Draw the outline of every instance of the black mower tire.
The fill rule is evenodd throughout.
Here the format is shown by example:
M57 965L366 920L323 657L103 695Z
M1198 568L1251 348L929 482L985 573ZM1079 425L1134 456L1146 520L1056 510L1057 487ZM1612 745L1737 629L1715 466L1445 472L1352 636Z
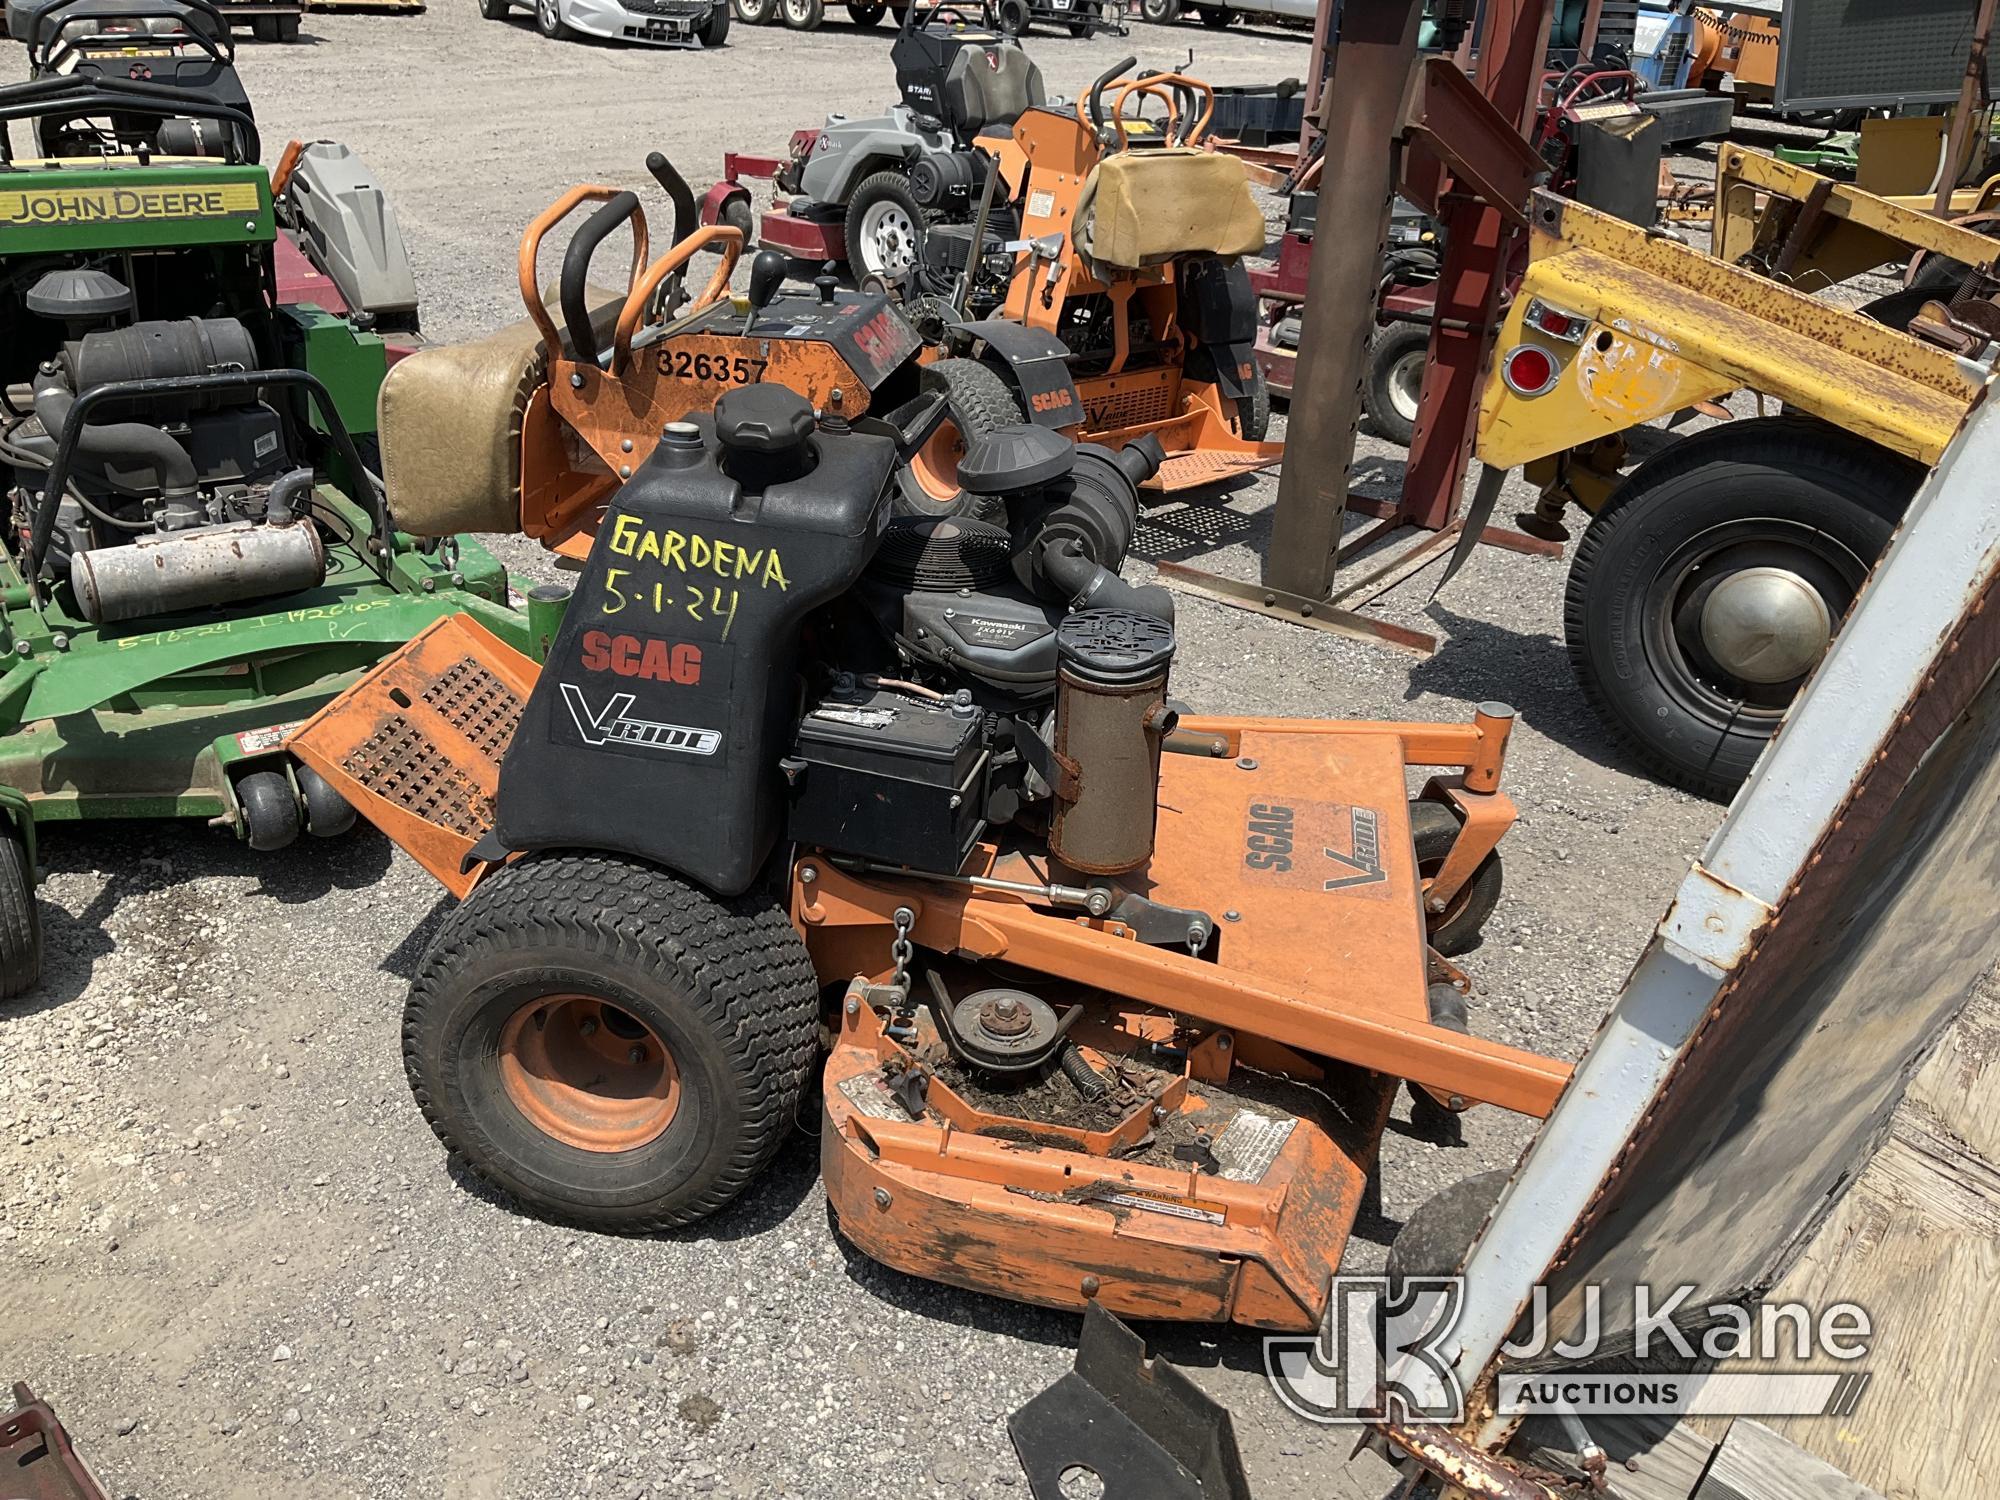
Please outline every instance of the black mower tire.
M42 937L33 876L23 839L11 827L0 831L0 1000L12 1000L30 992L38 984L42 963Z
M818 989L807 950L776 899L766 894L719 898L654 866L612 855L562 851L532 856L500 870L450 914L420 963L404 1010L403 1053L410 1086L426 1120L456 1161L542 1218L604 1232L641 1234L681 1227L712 1215L738 1196L768 1163L788 1135L818 1049ZM568 993L599 995L664 1040L678 1068L678 1103L662 1134L629 1150L603 1151L574 1147L534 1126L506 1092L497 1049L506 1020L539 997Z
M532 0L537 31L547 39L558 41L568 41L576 34L560 17L558 0Z
M731 9L735 20L745 25L758 26L769 24L774 18L778 0L730 0Z
M999 0L995 13L997 26L1004 37L1015 38L1028 34L1032 30L1033 15L1027 0Z
M1389 1299L1398 1299L1405 1278L1449 1278L1462 1268L1466 1256L1512 1174L1504 1168L1475 1173L1433 1194L1414 1210L1394 1235L1383 1266Z
M1076 39L1087 39L1095 34L1098 28L1097 22L1085 20L1083 21L1072 21L1068 23L1069 34Z
M1272 413L1272 397L1267 377L1261 365L1256 365L1242 396L1233 399L1240 435L1247 441L1262 442L1268 435Z
M1371 340L1364 392L1364 411L1377 435L1406 448L1413 440L1415 412L1404 409L1397 399L1399 382L1408 377L1410 363L1414 359L1419 383L1423 361L1427 358L1430 335L1427 325L1398 321L1378 330Z
M350 831L357 820L357 810L328 782L310 767L302 764L294 769L300 795L304 803L305 829L312 837L321 839L337 837Z
M730 31L732 18L730 4L725 0L716 0L705 23L695 32L704 49L718 48L725 44Z
M1833 633L1891 537L1923 476L1919 465L1823 422L1799 414L1734 421L1683 438L1625 478L1590 524L1575 552L1565 590L1564 625L1568 654L1584 695L1606 727L1653 776L1701 795L1725 801L1745 779L1806 674L1780 683L1753 684L1707 657L1696 606L1704 608L1716 583L1749 566L1777 567L1807 582L1824 602Z
M1498 905L1503 889L1504 875L1498 850L1488 853L1445 912L1433 917L1426 912L1427 940L1430 946L1446 958L1461 955L1478 945L1484 927ZM1409 803L1409 820L1419 876L1433 875L1440 868L1460 833L1460 821L1450 807L1435 801L1419 800Z
M1148 23L1162 25L1174 24L1180 19L1182 8L1179 0L1141 0L1140 11L1141 18Z
M786 29L802 32L810 32L818 30L824 19L824 0L777 0L777 15Z
M479 10L482 18L494 21L507 19L513 10L512 0L478 0Z
M235 792L243 817L246 842L256 852L273 852L289 846L297 840L304 821L299 799L286 775L279 770L259 770L244 775L236 781Z
M859 248L864 239L862 228L870 211L882 204L892 204L903 213L913 230L912 267L921 263L925 217L905 174L899 168L874 172L859 182L849 200L843 224L850 271L857 282L872 274L889 275L889 268L867 264ZM898 276L906 269L898 267L893 269Z
M1027 420L1019 399L1007 380L991 367L973 358L946 358L924 368L920 377L923 391L944 393L950 421L965 442L1001 427ZM1006 524L1005 501L999 496L976 496L962 490L948 495L940 482L925 483L914 467L906 466L890 508L893 515L925 517L954 516ZM916 460L920 466L931 451L928 443Z
M887 4L848 4L846 9L852 23L858 28L871 29L878 25L887 12Z

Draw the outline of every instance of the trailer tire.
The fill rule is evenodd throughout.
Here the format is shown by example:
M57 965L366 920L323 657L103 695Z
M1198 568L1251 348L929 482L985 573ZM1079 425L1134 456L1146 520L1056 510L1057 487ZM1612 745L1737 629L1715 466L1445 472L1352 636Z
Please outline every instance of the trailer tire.
M817 31L824 19L824 0L777 0L778 15L786 29L803 32Z
M495 873L449 916L417 968L405 1010L402 1047L410 1086L427 1121L456 1161L542 1218L608 1232L646 1233L687 1225L715 1213L742 1192L786 1139L817 1049L818 989L810 959L778 900L767 892L719 898L655 866L615 855L560 851L525 858Z
M1568 653L1587 701L1645 768L1664 781L1719 800L1728 798L1745 778L1891 537L1924 472L1917 464L1816 419L1787 415L1733 422L1682 439L1626 477L1585 531L1569 571L1563 616Z
M31 991L39 980L42 963L42 936L32 870L29 863L25 842L17 831L10 827L0 830L0 1000L13 1000Z
M1378 330L1371 340L1367 376L1364 388L1364 408L1372 427L1382 438L1405 447L1411 444L1430 339L1429 329L1420 323L1396 322Z
M876 26L883 18L887 10L887 4L850 4L845 7L852 22L857 28L870 29Z
M298 797L291 782L282 771L261 770L248 773L236 781L235 794L242 813L246 840L250 848L259 852L274 852L295 842L301 830L303 819Z
M1181 13L1180 0L1141 0L1140 13L1142 19L1151 24L1169 25L1178 21Z
M1025 35L1032 29L1032 13L1027 0L1000 0L995 12L998 29L1005 37L1016 38Z
M730 0L731 8L735 19L745 25L756 26L768 24L773 18L778 0Z
M970 439L1026 419L1021 403L1006 379L991 367L973 358L947 358L924 368L920 378L925 393L941 391L947 400L947 419L899 474L899 488L891 503L892 514L924 517L955 516L1006 524L1005 503L1001 497L972 495L957 485L956 463Z
M1425 914L1429 946L1448 958L1475 948L1501 896L1504 876L1500 855L1496 849L1483 859L1443 914ZM1460 833L1461 823L1455 812L1443 803L1418 799L1409 804L1409 820L1419 877L1428 878L1440 869Z

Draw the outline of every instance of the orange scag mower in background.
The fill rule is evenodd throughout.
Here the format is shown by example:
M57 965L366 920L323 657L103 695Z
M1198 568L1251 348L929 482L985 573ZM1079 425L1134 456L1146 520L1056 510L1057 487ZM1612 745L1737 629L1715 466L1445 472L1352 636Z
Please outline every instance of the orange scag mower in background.
M687 246L633 274L602 353L586 358L585 246L565 267L563 330L541 308L532 265L546 215L523 244L523 288L540 335L421 352L397 366L383 400L384 458L397 494L475 427L489 473L546 543L582 533L545 523L548 500L596 507L575 588L538 664L461 617L433 627L298 730L289 746L460 898L419 965L404 1018L405 1064L426 1119L470 1170L548 1218L626 1233L693 1223L730 1202L771 1158L816 1086L824 1182L842 1233L873 1258L918 1275L1039 1304L1303 1331L1317 1324L1401 1080L1436 1121L1481 1101L1540 1117L1553 1105L1567 1067L1467 1033L1468 978L1455 964L1499 899L1498 843L1514 816L1500 779L1512 714L1489 704L1464 725L1199 717L1173 700L1173 596L1118 577L1163 447L1146 435L1115 451L1021 422L975 436L956 467L983 516L914 513L901 478L946 417L938 392L878 410L864 367L909 331L877 298L827 289L828 319L853 306L862 330L822 338L859 382L807 394L767 380L731 385L709 404L662 413L661 380L692 320L709 360L781 359L755 308L703 298L684 311L659 301ZM461 393L448 422L400 399L396 385ZM1409 768L1435 768L1411 802Z
M798 196L763 220L763 238L805 264L846 260L857 277L895 290L926 339L931 382L982 409L1002 409L1078 440L1115 448L1152 436L1166 454L1147 491L1182 494L1276 465L1283 445L1269 440L1270 394L1255 356L1257 304L1241 257L1263 253L1267 230L1239 158L1202 147L1215 105L1211 85L1180 73L1127 74L1137 61L1129 56L1106 71L1076 105L1041 105L1039 80L1010 94L974 63L977 91L938 86L939 108L980 111L959 123L971 144L922 157L909 170L893 269L868 275L860 258L825 208ZM972 435L948 421L914 467L925 488L941 498L954 495L953 466ZM710 190L703 212L712 217L747 218L744 158L730 157L732 178ZM790 162L763 162L783 182L811 182L813 156L829 132L802 132ZM978 32L948 38L966 55L1001 50Z

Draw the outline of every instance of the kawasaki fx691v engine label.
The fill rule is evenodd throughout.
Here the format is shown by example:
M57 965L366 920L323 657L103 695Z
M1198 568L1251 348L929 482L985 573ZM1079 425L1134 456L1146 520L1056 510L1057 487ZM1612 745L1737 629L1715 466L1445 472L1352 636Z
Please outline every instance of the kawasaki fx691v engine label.
M1291 888L1387 894L1388 876L1381 857L1381 818L1375 809L1339 803L1302 802L1293 804L1253 803L1248 806L1244 839L1244 867L1255 880Z

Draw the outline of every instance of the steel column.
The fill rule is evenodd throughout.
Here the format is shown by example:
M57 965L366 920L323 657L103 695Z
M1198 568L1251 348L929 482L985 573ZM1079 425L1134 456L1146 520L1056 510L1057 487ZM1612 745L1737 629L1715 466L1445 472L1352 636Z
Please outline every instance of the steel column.
M1422 0L1344 0L1331 75L1320 99L1318 128L1326 140L1327 165L1320 177L1317 233L1311 258L1295 372L1292 421L1278 491L1272 540L1265 560L1264 583L1281 593L1322 601L1331 593L1362 400L1362 381L1398 168L1397 127L1417 58ZM1335 0L1321 0L1320 26L1326 26Z
M1403 495L1402 513L1418 526L1435 530L1447 525L1456 511L1471 452L1475 418L1492 331L1500 311L1515 234L1497 209L1457 195L1456 184L1444 217L1447 250L1438 285L1437 313ZM1480 93L1527 137L1538 106L1552 9L1551 0L1488 0L1481 33L1476 80Z

